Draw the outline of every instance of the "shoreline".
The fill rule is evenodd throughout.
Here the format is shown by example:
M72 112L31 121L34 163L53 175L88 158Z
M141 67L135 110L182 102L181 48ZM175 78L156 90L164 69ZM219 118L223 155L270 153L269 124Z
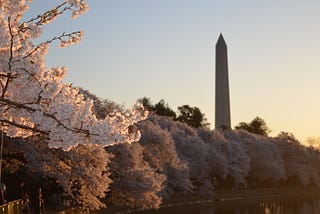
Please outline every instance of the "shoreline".
M232 202L244 201L248 201L255 200L253 201L266 200L279 199L284 198L286 199L291 198L302 199L308 197L316 197L320 196L320 190L316 187L274 187L270 188L260 188L238 189L234 189L216 190L213 196L199 196L173 195L171 200L163 202L164 203L160 205L159 209L164 209L173 207L190 206L204 204L213 204L216 206L224 206ZM140 212L147 211L156 211L157 209L134 209L130 210L121 208L111 207L92 213L108 213L127 214Z

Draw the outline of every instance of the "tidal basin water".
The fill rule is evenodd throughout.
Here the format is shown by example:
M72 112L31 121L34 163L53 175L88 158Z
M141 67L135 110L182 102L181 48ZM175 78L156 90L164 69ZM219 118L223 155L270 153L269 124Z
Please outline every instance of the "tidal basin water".
M168 208L164 208L157 210L152 210L136 212L125 212L123 213L146 214L211 214L320 214L320 198L292 198L280 199L265 199L261 200L255 199L256 200L228 201L220 202L209 204L187 205L181 205L173 207ZM104 213L110 213L108 212L101 212Z

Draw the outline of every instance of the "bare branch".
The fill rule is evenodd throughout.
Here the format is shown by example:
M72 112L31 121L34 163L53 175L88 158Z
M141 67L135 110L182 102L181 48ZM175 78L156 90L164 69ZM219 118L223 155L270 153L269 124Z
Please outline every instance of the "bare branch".
M4 89L4 86L2 78L0 81L0 84L3 92Z
M19 124L15 122L3 119L0 119L0 122L6 123L7 124L12 125L19 128L32 131L38 133L44 134L45 135L49 135L49 132L47 132L40 130L36 128L30 127L25 125Z
M8 99L4 98L1 97L0 99L0 103L1 102L9 106L16 108L24 109L28 111L29 112L35 112L36 110L28 106L18 103Z
M36 104L39 104L42 98L41 94L44 92L41 90L38 95L38 100L37 98Z
M35 81L39 84L40 87L41 85L40 81L36 78L35 74L34 74L26 69L24 68L20 69L24 71L27 73L31 76L32 76Z
M14 42L13 40L14 36L12 30L11 24L11 20L9 16L8 18L8 26L10 34L10 56L8 64L10 73L11 71L12 64L13 54L13 46Z
M6 91L8 87L11 76L12 67L13 51L13 46L14 42L13 40L14 36L12 32L11 23L10 17L8 17L8 26L11 38L10 39L10 50L9 48L10 53L10 57L8 63L9 72L5 83L3 87L2 93L1 97L3 98L5 95Z
M1 97L2 99L4 97L7 89L9 85L9 82L11 77L11 73L8 73L8 77L7 78L4 86L3 89Z
M0 77L8 78L8 74L0 74ZM17 76L12 74L12 72L10 78L13 78L11 79L16 78L17 78Z

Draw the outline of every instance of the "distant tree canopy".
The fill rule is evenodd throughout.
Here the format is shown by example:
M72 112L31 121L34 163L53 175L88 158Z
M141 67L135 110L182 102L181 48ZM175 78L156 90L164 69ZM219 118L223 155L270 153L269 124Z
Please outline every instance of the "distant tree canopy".
M173 117L174 117L175 119L176 115L175 111L171 109L167 103L166 104L164 100L160 100L159 102L155 104L154 108L154 112L159 115Z
M201 127L205 127L209 125L205 116L200 110L198 107L191 107L188 105L179 106L178 109L178 114L172 109L169 106L163 99L161 100L157 103L153 105L149 98L145 97L138 99L138 102L142 103L144 107L145 108L149 111L153 112L158 115L163 116L168 116L173 118L173 120L174 120L186 123L190 126L197 128Z
M143 97L143 98L138 99L138 102L142 103L145 109L146 109L149 111L156 113L157 115L173 117L174 118L176 118L176 114L174 110L172 110L169 106L163 99L159 101L159 102L154 105L151 103L150 98Z
M278 141L283 141L287 143L298 145L302 144L301 143L294 135L294 134L283 131L281 131L276 137L276 139L280 140Z
M240 122L235 128L236 129L242 129L252 133L257 134L264 136L268 136L268 132L269 134L271 131L267 126L264 120L261 118L257 116L249 123L244 122Z
M89 99L93 100L93 110L95 114L98 119L103 119L109 115L117 111L122 112L124 111L124 107L114 102L107 99L103 99L98 97L94 94L85 89L81 88L80 89L80 93L84 95L85 99Z
M203 113L201 113L200 109L197 107L191 107L188 105L184 105L179 107L178 108L179 114L176 120L187 123L189 125L196 128L201 127L208 126L207 120L206 119Z
M316 148L320 147L320 137L309 137L308 139L307 137L305 144L309 146L315 147Z

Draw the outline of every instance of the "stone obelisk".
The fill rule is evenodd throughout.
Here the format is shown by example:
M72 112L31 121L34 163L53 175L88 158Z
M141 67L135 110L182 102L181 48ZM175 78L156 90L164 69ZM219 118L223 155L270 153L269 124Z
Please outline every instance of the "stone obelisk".
M226 43L221 33L216 45L216 66L215 89L215 128L217 129L222 128L226 128L231 129L230 108L229 87L228 70L227 47Z

